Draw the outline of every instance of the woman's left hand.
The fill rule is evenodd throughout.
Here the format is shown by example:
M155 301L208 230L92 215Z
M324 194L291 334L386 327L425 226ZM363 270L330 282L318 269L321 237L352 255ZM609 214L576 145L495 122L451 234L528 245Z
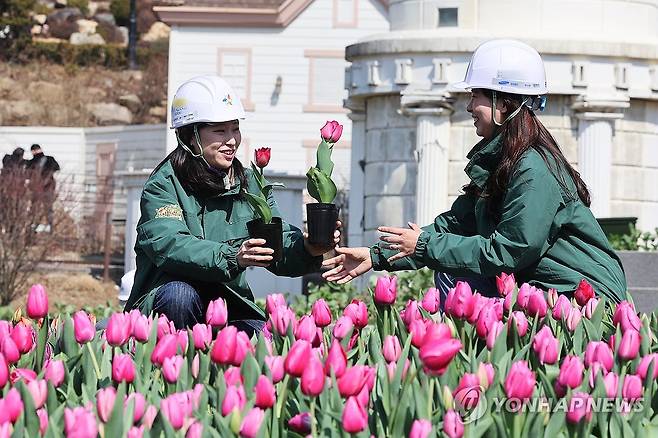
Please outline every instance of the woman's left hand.
M422 230L417 224L409 222L409 229L405 228L389 227L378 227L378 231L385 233L389 233L389 235L381 236L380 240L389 244L385 248L392 250L396 250L399 252L386 260L390 263L407 256L414 254L417 242Z
M334 241L333 245L323 245L311 244L308 240L308 233L306 232L303 233L304 239L304 245L307 252L314 257L322 255L334 249L339 243L341 234L339 229L342 225L341 221L336 221L336 229L334 233Z

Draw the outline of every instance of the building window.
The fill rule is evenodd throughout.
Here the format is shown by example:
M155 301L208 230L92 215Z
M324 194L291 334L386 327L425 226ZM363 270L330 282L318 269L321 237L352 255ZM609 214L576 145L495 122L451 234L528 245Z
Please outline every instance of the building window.
M343 105L343 100L347 97L347 93L345 89L345 70L346 64L343 51L327 50L305 50L305 56L309 61L308 94L308 102L304 107L304 112L345 112Z
M458 8L438 8L438 27L458 27Z
M220 48L218 52L218 74L227 81L239 96L246 111L254 111L255 107L251 99L251 78L252 74L251 49L232 48Z
M359 0L333 0L333 28L354 28L358 26L358 4Z
M572 65L572 85L575 87L583 87L587 86L587 64L583 61L574 61Z
M615 65L615 84L616 88L621 89L629 89L629 82L630 64L624 63L619 63Z

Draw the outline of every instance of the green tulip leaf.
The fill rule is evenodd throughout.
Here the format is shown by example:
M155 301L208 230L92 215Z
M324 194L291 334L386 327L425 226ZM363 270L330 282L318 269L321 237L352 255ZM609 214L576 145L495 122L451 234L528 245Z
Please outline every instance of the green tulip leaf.
M332 203L335 198L337 193L337 189L334 183L327 174L315 167L311 167L307 173L307 188L310 195L319 202L324 203Z
M247 200L254 211L263 221L265 223L270 223L272 218L272 213L271 208L267 202L267 200L261 196L256 195L246 192L245 191L244 195Z
M334 164L331 159L332 149L326 141L322 140L319 145L317 149L317 163L316 168L325 173L329 177L331 177L333 170Z

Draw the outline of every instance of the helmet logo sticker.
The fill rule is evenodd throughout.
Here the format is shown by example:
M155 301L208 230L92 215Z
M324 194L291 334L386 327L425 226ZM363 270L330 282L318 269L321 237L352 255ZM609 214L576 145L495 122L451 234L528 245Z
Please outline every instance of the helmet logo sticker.
M228 105L231 105L232 107L233 103L232 98L230 94L227 94L222 100L222 102Z

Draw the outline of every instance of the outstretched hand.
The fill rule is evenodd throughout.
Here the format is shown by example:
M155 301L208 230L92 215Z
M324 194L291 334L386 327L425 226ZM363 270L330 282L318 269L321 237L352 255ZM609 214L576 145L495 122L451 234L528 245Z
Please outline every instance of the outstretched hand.
M350 248L344 247L338 247L335 250L338 255L323 262L322 266L331 269L323 273L323 278L329 281L335 282L339 284L344 284L361 275L369 271L372 267L369 248L365 247Z
M387 249L399 251L395 254L386 260L390 263L410 255L414 254L418 239L423 230L417 224L409 222L408 224L409 228L385 227L379 227L378 231L389 234L390 235L381 236L380 240L387 243Z

